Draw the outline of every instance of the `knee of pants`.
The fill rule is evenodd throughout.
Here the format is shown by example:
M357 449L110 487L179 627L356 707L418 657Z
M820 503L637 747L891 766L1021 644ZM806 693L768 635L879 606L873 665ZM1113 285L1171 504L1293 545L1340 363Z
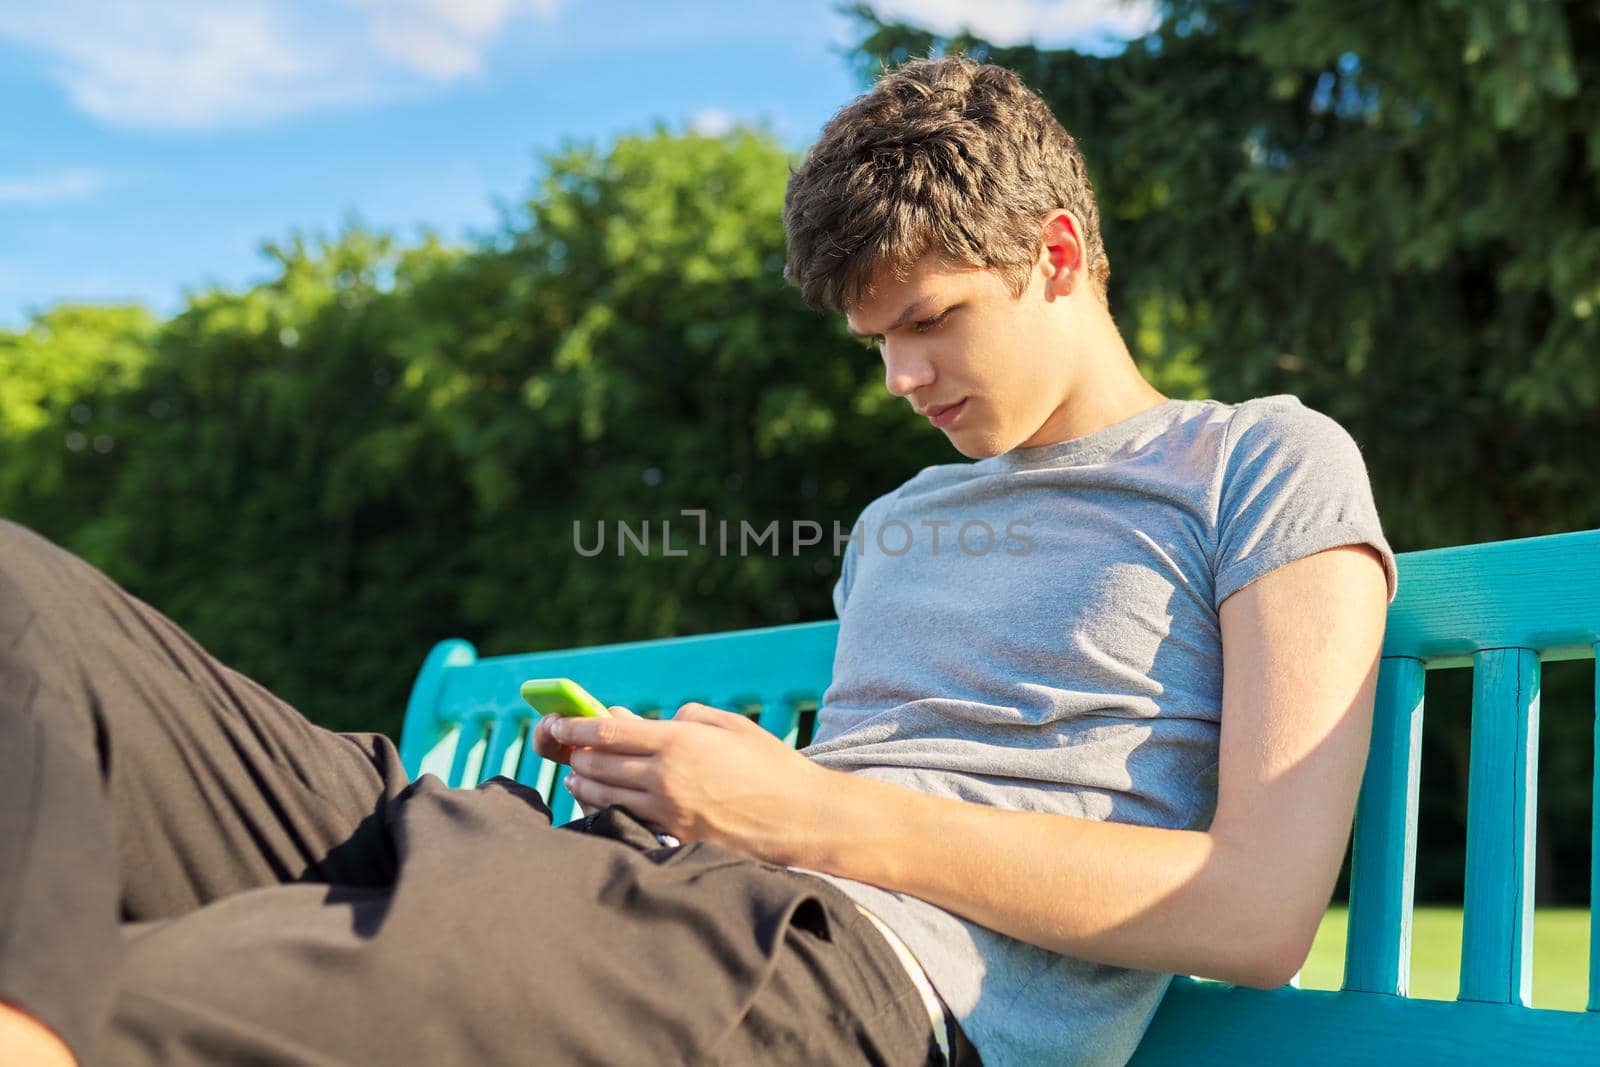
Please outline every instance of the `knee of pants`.
M39 683L38 672L25 659L21 644L24 633L35 624L35 610L19 584L10 578L8 571L21 565L18 561L25 557L14 549L28 545L13 545L15 524L0 519L0 709L7 711L21 711L28 706Z
M38 647L20 653L58 661L88 647L97 635L124 629L120 624L106 628L121 590L114 580L84 559L29 528L0 517L0 654L17 648L28 629L37 642L40 633L48 632L52 646L47 653Z
M0 517L0 575L23 570L40 551L58 548L55 544L29 528L14 521Z
M90 755L96 753L91 722L84 702L71 696L66 681L76 676L77 668L72 661L78 652L69 636L75 633L69 607L61 602L72 599L58 583L59 560L76 558L27 528L0 518L0 713L19 723L50 723L56 736L62 736L56 727L70 721L70 739L75 747Z
M75 558L52 542L25 526L0 517L0 650L11 648L16 644L25 628L36 622L40 612L49 609L58 598L49 595L61 568L56 564L62 557Z

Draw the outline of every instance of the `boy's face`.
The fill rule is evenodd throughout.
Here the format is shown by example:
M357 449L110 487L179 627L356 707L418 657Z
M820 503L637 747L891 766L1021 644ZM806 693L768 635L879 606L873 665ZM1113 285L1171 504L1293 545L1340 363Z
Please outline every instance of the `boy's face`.
M904 282L887 275L845 317L852 334L874 338L884 363L888 391L909 401L919 414L926 414L964 456L975 459L1001 454L1034 441L1071 391L1075 359L1062 337L1071 337L1075 301L1057 291L1049 255L1040 254L1021 300L1014 298L999 276L988 269L951 265L938 256L919 259Z

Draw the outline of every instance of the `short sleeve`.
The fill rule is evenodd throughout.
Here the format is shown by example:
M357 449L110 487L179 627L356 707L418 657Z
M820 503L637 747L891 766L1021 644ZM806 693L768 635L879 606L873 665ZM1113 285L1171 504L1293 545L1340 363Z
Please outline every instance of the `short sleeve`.
M1227 430L1217 521L1217 546L1214 562L1214 607L1258 577L1290 562L1340 545L1365 543L1377 550L1382 559L1391 604L1398 587L1397 562L1381 528L1363 455L1353 437L1334 419L1303 405L1296 396L1285 394L1241 403L1231 418Z
M876 527L873 517L876 508L878 515L891 508L900 493L924 472L920 472L894 489L874 499L863 508L849 530L835 530L834 543L842 554L840 575L832 588L832 598L836 616L842 617L857 574L860 556L864 554L867 538ZM847 540L853 534L855 539Z
M833 585L832 592L832 601L836 617L842 617L848 595L849 588L853 577L853 553L848 545L844 552L840 575Z
M866 535L864 525L869 504L861 513L852 527L845 531L835 531L835 545L842 545L839 577L834 584L832 591L832 599L836 617L842 618L856 572L858 549ZM856 534L854 540L844 540L852 534Z

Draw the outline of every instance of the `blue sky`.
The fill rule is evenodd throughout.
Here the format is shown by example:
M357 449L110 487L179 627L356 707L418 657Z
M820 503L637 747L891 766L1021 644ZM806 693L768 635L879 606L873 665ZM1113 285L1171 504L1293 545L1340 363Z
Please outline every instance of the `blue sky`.
M538 155L571 138L605 143L620 133L647 131L654 122L715 132L736 121L765 122L787 145L803 147L836 109L862 90L836 49L849 40L851 23L835 12L837 0L650 2L640 0L231 0L0 0L0 329L22 329L30 313L60 301L141 302L164 316L182 308L184 290L246 286L271 274L259 244L295 232L333 234L348 216L411 241L423 225L458 241L495 228L500 204L520 203L536 172ZM1150 0L986 0L877 0L876 9L949 32L965 24L994 40L1101 48L1154 26Z

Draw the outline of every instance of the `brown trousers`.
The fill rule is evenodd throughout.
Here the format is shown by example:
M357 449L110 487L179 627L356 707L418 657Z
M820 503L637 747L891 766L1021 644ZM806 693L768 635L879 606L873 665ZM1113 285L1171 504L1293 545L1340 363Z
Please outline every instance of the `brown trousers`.
M668 849L622 806L556 829L537 793L502 777L470 790L450 790L431 774L409 783L388 737L322 730L265 689L212 658L175 624L78 558L16 524L0 521L0 998L32 1013L61 1034L85 1067L157 1065L541 1064L924 1064L941 1062L923 1004L888 944L830 883L701 841ZM971 1044L953 1027L954 1060L977 1064Z

